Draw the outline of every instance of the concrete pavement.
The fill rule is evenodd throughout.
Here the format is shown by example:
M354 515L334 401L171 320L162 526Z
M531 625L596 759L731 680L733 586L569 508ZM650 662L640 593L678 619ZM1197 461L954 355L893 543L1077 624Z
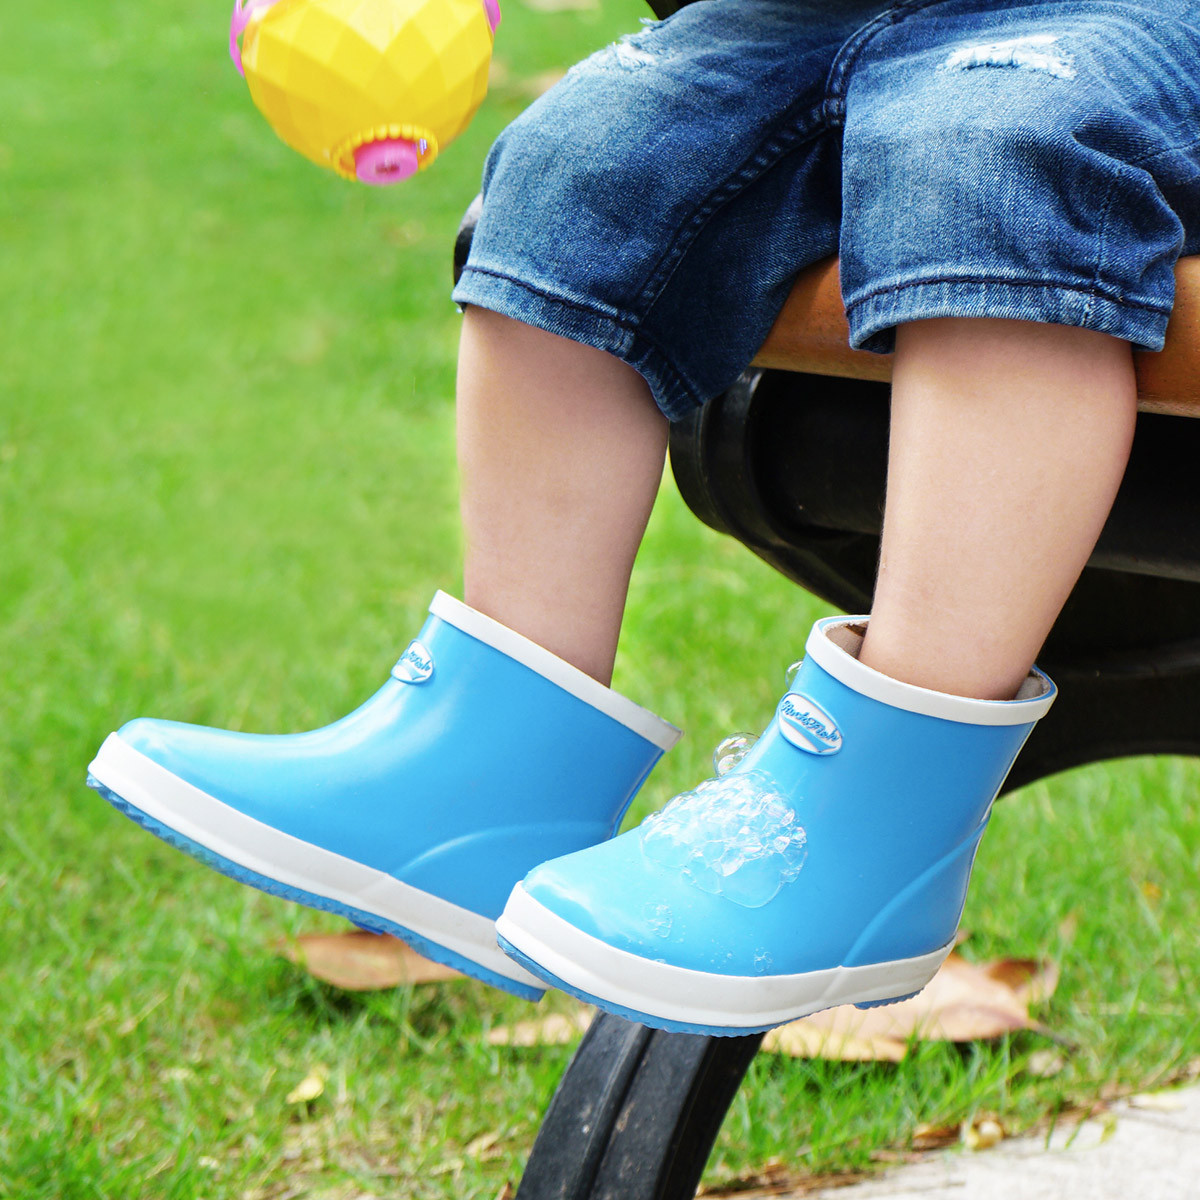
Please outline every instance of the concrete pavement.
M1200 1088L1195 1086L1115 1103L1103 1116L1057 1130L1049 1140L1044 1136L1008 1139L988 1150L943 1152L924 1161L901 1167L865 1184L806 1193L805 1200L1080 1200L1200 1200Z

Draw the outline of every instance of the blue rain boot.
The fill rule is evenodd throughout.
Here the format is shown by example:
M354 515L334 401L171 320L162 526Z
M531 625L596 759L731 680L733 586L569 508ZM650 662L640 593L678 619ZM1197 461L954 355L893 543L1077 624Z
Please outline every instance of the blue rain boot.
M973 860L995 797L1028 734L1053 701L1054 684L1034 670L1013 702L989 702L942 694L891 680L857 661L866 618L834 618L818 622L808 640L805 660L764 735L732 771L674 799L664 810L615 840L545 863L516 887L497 925L502 947L534 974L621 1016L669 1030L725 1035L753 1033L833 1005L886 1003L916 993L931 979L953 946Z
M158 720L136 719L108 737L89 769L88 783L143 827L237 880L402 938L426 956L532 1000L544 992L541 983L505 956L496 945L494 922L514 884L537 863L613 837L627 806L662 753L677 740L679 731L521 636L439 591L423 628L376 694L344 719L316 731L282 736L246 734Z

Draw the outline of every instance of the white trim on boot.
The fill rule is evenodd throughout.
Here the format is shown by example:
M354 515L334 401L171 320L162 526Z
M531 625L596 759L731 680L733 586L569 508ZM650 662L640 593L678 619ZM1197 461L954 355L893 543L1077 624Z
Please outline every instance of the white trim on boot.
M680 730L529 639L440 590L429 606L430 613L479 641L496 649L542 676L567 692L630 729L665 752L673 747L683 734Z
M939 692L896 680L861 663L858 658L869 617L861 615L829 618L816 622L807 640L805 652L831 676L861 695L892 707L922 715L968 724L992 726L1021 725L1036 722L1050 709L1058 691L1051 680L1035 667L1029 673L1014 699L1009 701L988 701Z

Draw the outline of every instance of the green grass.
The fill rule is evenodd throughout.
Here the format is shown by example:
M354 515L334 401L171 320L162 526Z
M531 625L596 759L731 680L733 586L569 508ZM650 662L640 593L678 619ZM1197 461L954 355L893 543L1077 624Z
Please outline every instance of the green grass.
M223 54L224 7L115 0L58 14L14 9L0 41L0 798L0 1195L24 1200L491 1196L517 1176L569 1048L502 1050L486 1045L488 1027L529 1015L527 1006L471 983L350 997L314 982L270 952L274 938L339 924L236 886L149 838L83 788L84 766L107 731L139 712L266 731L304 728L339 715L377 686L437 586L456 590L459 566L450 400L458 318L448 299L449 248L490 140L526 101L522 83L605 42L644 13L630 0L579 13L535 14L511 0L499 44L508 72L469 131L428 173L393 192L356 188L324 175L272 140ZM1200 1055L1197 866L1196 765L1166 759L1078 771L1005 802L985 845L966 919L972 955L1051 955L1063 964L1063 984L1042 1017L1066 1051L1064 1071L1046 1080L1023 1069L1045 1039L1033 1034L964 1049L922 1046L899 1068L759 1059L728 1120L709 1175L720 1180L776 1155L818 1170L864 1165L878 1149L904 1145L915 1125L994 1111L1019 1128L1117 1086L1154 1086ZM710 747L728 731L761 726L818 608L744 551L702 529L666 487L637 570L617 686L689 730L638 806L641 813L706 773ZM303 1109L286 1103L287 1092L317 1064L330 1072L325 1094Z

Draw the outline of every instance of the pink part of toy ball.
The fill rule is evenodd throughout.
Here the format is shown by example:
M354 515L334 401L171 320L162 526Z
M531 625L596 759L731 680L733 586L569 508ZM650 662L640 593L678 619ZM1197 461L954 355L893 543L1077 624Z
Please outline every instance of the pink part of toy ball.
M235 0L230 26L229 47L230 55L239 73L245 77L238 40L256 12L269 7L277 0Z
M400 182L416 173L419 164L420 147L408 139L390 138L376 141L361 146L354 152L356 175L361 182L371 185L384 186Z
M482 0L484 9L488 19L491 30L494 34L501 20L501 12L498 0Z

